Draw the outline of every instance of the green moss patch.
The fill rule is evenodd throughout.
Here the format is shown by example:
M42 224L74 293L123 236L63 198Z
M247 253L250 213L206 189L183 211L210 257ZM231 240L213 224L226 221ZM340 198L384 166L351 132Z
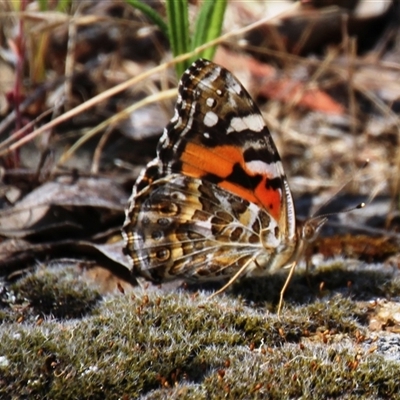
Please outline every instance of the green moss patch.
M394 398L400 390L400 363L371 351L374 345L373 337L368 331L364 310L340 290L323 290L313 301L295 303L289 290L281 317L270 311L270 301L252 301L233 292L208 299L209 292L177 291L169 294L156 289L146 294L139 289L135 292L105 297L100 303L97 292L83 282L70 271L40 270L9 287L9 298L15 297L0 328L0 398L10 398L16 395L32 398L148 399L181 398L185 399L312 398ZM23 319L19 319L21 304L17 302L24 298L24 306L30 310ZM301 273L295 280L295 286L303 285ZM41 290L46 302L37 301ZM62 298L62 307L56 302Z
M96 289L89 287L87 283L81 278L74 268L69 268L56 267L52 268L39 268L33 273L27 275L10 286L3 285L0 295L1 299L0 308L0 322L11 321L35 320L46 317L64 319L79 318L86 314L90 313L101 298Z

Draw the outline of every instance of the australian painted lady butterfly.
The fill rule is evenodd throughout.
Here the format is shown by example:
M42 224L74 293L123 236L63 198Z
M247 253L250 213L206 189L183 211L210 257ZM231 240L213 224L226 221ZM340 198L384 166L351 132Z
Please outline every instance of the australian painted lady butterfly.
M306 241L312 238L326 218L313 218L302 224L296 223L295 209L289 185L277 150L260 112L251 97L235 77L227 70L209 61L199 59L182 76L179 86L179 93L174 116L166 127L157 147L157 156L142 172L134 187L123 230L126 243L125 253L131 258L134 274L158 282L179 278L196 281L225 279L229 281L221 291L240 276L259 276L266 275L287 266L294 266Z

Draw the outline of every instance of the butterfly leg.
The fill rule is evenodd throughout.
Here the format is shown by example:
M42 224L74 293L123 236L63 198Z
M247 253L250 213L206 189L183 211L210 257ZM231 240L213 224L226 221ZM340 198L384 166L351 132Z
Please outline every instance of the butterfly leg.
M256 257L252 257L245 263L233 277L229 280L227 284L226 284L220 289L215 292L211 295L210 295L208 299L211 299L216 296L222 293L238 279L240 275L244 274L243 273L252 262L255 261Z
M282 309L283 303L283 298L286 290L289 284L294 273L297 263L295 260L290 266L290 270L285 282L282 288L280 293L280 297L278 307L277 312L278 318L280 315L280 313Z

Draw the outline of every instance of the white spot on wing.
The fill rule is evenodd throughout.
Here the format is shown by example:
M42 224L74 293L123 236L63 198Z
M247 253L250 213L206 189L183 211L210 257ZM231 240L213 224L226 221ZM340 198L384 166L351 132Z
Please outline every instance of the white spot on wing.
M212 107L214 106L216 102L215 99L214 99L210 97L208 98L207 98L206 102L207 106L211 108Z
M212 69L206 77L204 77L201 83L202 84L205 86L209 87L210 89L214 90L214 84L213 82L220 76L221 72L221 67L216 67Z
M246 163L246 168L251 172L255 174L259 174L266 175L271 179L280 177L284 176L283 167L281 162L279 161L270 164L264 162L260 160L254 160Z
M175 108L174 115L171 119L171 123L174 123L178 121L179 117L179 113L177 109L178 108Z
M163 147L167 147L169 142L169 137L167 128L165 127L163 131L163 133L161 137L160 138L160 143L161 143Z
M240 95L242 94L242 88L241 86L235 78L229 72L226 76L226 81L227 87L229 91L237 94Z
M281 238L277 238L275 234L276 229L274 228L278 227L277 223L272 217L271 220L270 225L266 228L262 229L261 234L261 239L263 244L266 249L277 248L281 245Z
M248 129L255 132L259 132L262 131L265 125L264 121L261 115L257 114L250 114L243 117L236 117L232 118L230 125L228 129L228 133L235 131L236 132L240 132L244 130Z
M204 119L204 123L207 127L211 127L216 125L218 121L218 115L211 111L209 111L205 114Z

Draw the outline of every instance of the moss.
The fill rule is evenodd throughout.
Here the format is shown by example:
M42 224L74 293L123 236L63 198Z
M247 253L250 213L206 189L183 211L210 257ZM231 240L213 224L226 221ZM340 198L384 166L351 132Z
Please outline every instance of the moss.
M88 398L95 399L140 398L144 399L173 398L185 399L312 398L394 398L400 390L400 365L371 352L365 338L368 334L364 309L360 308L351 297L330 290L324 291L313 301L297 304L289 292L281 316L268 312L271 303L260 298L255 302L230 292L209 300L204 292L195 293L187 292L165 294L157 290L148 294L142 293L109 296L98 302L94 291L85 285L70 271L38 271L14 284L7 298L16 298L10 310L18 310L22 300L36 313L53 312L55 306L30 305L41 287L50 305L54 303L54 294L85 292L92 304L90 310L78 306L79 313L64 313L69 319L43 319L25 318L25 323L17 323L15 317L4 321L0 330L0 398L10 398L10 394L33 398ZM301 276L296 278L295 286L304 284ZM80 319L70 319L70 315L78 315Z
M11 306L20 314L18 318L23 319L50 316L57 318L78 318L90 312L100 299L100 296L96 290L91 288L78 275L73 268L67 268L56 267L47 269L39 268L33 273L29 274L12 285L10 289L13 299Z
M400 276L396 276L396 277L389 276L383 284L382 286L382 290L384 291L386 297L390 298L399 296L400 290Z
M351 316L344 316L346 310L352 310L347 299L338 299L331 304L309 307L296 317L295 310L285 309L284 325L275 314L269 315L263 311L247 308L240 302L223 297L204 304L205 298L202 294L196 299L182 295L168 295L163 298L147 295L135 298L126 295L107 299L96 315L64 324L54 324L49 320L38 326L19 325L18 329L2 329L2 354L6 354L9 365L3 376L3 388L12 389L29 396L40 398L45 395L50 398L71 397L109 398L116 398L126 394L133 398L146 393L151 397L168 393L180 397L184 391L186 398L221 398L227 395L231 398L246 398L258 392L261 397L268 393L271 398L300 396L306 390L311 394L321 394L329 388L329 395L335 396L335 390L353 391L353 386L333 385L336 380L343 379L347 382L358 371L350 368L357 356L356 352L337 350L330 353L319 344L318 351L312 346L301 349L298 344L292 344L282 332L297 331L296 342L305 337L302 332L313 326L337 324L337 332L351 332L360 328L355 319L350 322ZM334 310L329 317L318 319L328 309ZM393 387L394 381L385 380L385 387ZM380 365L376 358L374 368ZM176 384L181 390L174 390ZM310 375L309 370L317 372ZM373 396L374 390L368 389Z

